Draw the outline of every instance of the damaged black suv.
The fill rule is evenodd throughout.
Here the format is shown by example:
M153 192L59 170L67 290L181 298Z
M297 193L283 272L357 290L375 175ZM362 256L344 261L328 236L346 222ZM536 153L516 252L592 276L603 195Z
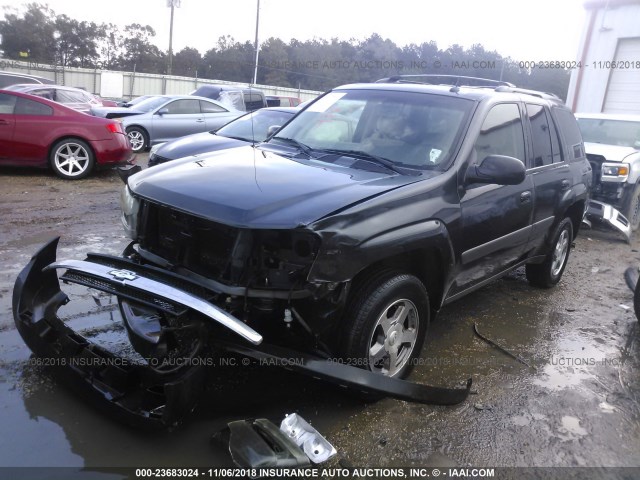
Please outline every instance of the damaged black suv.
M133 242L122 257L92 255L85 261L55 261L55 244L31 260L51 277L46 281L33 274L42 285L53 281L52 270L67 269L62 279L117 294L133 347L146 358L158 359L177 354L193 358L204 345L214 343L241 353L277 356L278 348L289 348L398 379L407 375L422 347L429 322L441 307L525 264L529 283L548 288L560 281L588 202L591 172L576 119L557 97L498 82L460 78L422 78L395 77L375 83L343 86L328 92L300 112L265 143L186 158L129 176L122 194L123 225ZM20 310L32 313L35 294L29 287L28 271L17 284L13 310L22 333L28 330ZM262 345L277 346L267 352Z

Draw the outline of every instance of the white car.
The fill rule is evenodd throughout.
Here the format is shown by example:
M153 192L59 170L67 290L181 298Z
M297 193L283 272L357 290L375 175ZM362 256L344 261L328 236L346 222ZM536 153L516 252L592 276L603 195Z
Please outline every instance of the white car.
M637 230L640 225L640 115L624 115L599 113L595 114L583 114L577 113L576 117L581 130L585 146L586 153L593 170L592 198L596 200L612 206L621 211L628 221L630 230Z

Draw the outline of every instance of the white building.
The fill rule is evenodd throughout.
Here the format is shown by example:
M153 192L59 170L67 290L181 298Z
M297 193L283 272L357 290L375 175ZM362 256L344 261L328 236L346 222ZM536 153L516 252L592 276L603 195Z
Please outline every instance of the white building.
M584 3L587 13L586 22L582 35L578 55L579 68L573 70L568 91L567 104L574 112L589 113L629 113L640 114L640 0L591 0Z

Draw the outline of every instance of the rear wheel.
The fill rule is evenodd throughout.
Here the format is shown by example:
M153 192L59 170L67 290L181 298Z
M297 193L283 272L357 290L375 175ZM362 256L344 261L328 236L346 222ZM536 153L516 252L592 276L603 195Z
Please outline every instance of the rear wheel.
M640 225L640 184L636 184L631 190L631 192L625 200L623 207L623 213L630 223L630 226L633 231L637 230Z
M79 139L65 139L56 143L51 150L50 163L55 173L60 177L64 179L80 179L85 177L90 174L94 166L95 162L93 151L87 143Z
M144 151L147 147L149 143L149 137L146 131L139 127L130 127L125 129L134 153L140 153Z
M346 364L361 367L390 377L403 378L408 375L421 351L429 321L429 303L427 291L421 281L413 275L390 271L384 271L372 276L361 284L355 291L348 305L344 319L342 357Z
M565 217L556 228L552 236L552 247L543 263L539 264L526 264L526 274L527 278L532 285L544 288L550 288L558 283L563 273L567 263L573 238L573 228L571 220Z

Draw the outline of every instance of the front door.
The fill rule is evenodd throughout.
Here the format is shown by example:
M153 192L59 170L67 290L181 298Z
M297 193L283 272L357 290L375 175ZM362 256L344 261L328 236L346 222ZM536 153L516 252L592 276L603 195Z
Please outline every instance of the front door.
M534 190L532 177L528 174L524 181L517 185L475 184L465 185L461 199L461 229L464 233L464 238L458 239L458 250L460 254L460 264L459 273L449 293L456 294L494 276L519 262L522 258L529 240L534 202ZM474 147L477 164L489 155L505 155L526 161L524 129L519 105L515 103L496 104L486 116Z

